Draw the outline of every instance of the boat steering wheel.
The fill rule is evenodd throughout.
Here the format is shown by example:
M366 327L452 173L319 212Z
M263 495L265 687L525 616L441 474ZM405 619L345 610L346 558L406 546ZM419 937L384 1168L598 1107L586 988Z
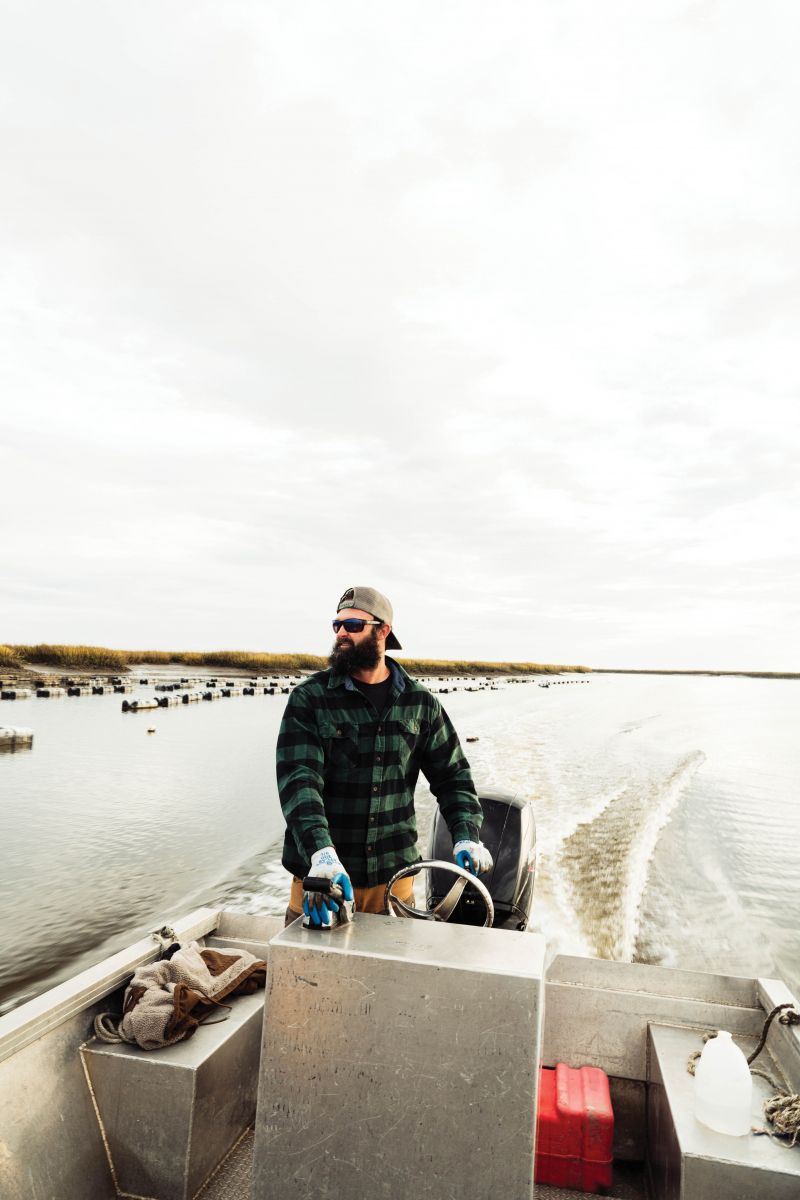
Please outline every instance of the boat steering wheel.
M407 917L430 921L447 921L452 914L465 888L469 883L479 893L486 907L486 917L484 921L484 927L488 928L492 926L494 915L493 901L487 888L476 876L454 863L438 860L424 860L403 868L394 874L386 886L384 898L384 907L391 917ZM457 877L449 891L433 909L427 910L414 908L392 894L391 889L396 882L404 878L417 875L422 869L436 869L451 873Z

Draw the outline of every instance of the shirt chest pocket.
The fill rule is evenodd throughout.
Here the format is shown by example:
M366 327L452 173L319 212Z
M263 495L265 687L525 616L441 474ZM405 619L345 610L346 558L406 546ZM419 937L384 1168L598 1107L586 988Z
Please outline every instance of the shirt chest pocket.
M398 717L395 723L395 739L399 760L404 767L410 764L414 757L420 755L425 731L421 722L418 718L410 716Z
M336 721L325 717L320 723L320 734L323 744L326 768L330 766L337 767L355 767L358 762L358 727L354 722L345 720Z

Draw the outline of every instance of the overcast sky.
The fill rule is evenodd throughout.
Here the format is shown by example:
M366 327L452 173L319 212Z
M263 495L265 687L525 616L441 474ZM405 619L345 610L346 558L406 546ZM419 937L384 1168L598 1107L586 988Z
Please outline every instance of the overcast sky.
M409 655L568 662L602 666L800 670L800 329L800 10L795 2L578 2L324 3L0 0L0 469L3 483L0 642L58 641L132 647L326 652L337 596L351 584L375 585L393 600L396 632Z

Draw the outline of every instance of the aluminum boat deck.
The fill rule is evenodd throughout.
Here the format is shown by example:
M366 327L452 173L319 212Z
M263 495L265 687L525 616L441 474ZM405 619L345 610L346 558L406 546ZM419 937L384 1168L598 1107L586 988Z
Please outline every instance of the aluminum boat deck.
M395 943L416 949L412 963L424 988L396 988L380 932L388 918L363 917L359 938L339 941L282 928L282 920L201 909L173 923L179 941L197 940L216 947L242 946L270 959L267 1022L253 996L225 1023L199 1029L195 1037L161 1052L110 1053L92 1041L94 1016L118 1005L123 988L138 965L156 959L159 947L149 937L0 1019L0 1194L4 1200L107 1200L124 1195L161 1200L249 1200L273 1194L264 1154L266 1121L276 1131L287 1110L296 1114L283 1131L304 1130L313 1095L275 1087L275 1052L287 1047L303 1066L294 1076L306 1089L310 1046L326 1071L325 1037L356 1037L362 1073L382 1068L378 1039L387 1028L406 1080L428 1078L400 1115L406 1126L395 1131L395 1191L349 1188L352 1197L396 1194L401 1184L419 1197L438 1197L434 1178L451 1179L440 1160L438 1177L414 1176L411 1147L425 1137L430 1151L441 1147L430 1139L438 1104L482 1108L482 1145L516 1127L531 1132L530 1108L473 1090L454 1069L449 1040L432 1037L435 1028L459 1028L467 1048L491 1032L497 1074L517 1086L522 1075L507 1046L531 1046L506 1026L514 997L533 987L531 1004L545 1019L531 1026L542 1066L560 1062L601 1067L609 1076L615 1117L613 1198L628 1200L794 1200L800 1197L800 1154L766 1137L725 1138L698 1125L692 1114L692 1081L686 1070L687 1054L702 1045L702 1032L726 1027L745 1049L752 1050L773 1007L797 1001L779 980L749 979L563 956L550 963L544 979L518 969L536 935L477 929L482 946L474 955L467 927L435 926L428 946L425 922L393 922ZM403 999L402 1026L387 1024L372 1000L343 1029L312 1022L315 1041L284 1038L313 1006L333 1021L372 978L383 987L381 1004L394 993ZM791 1092L800 1092L800 1027L773 1022L759 1065ZM188 1138L182 1178L152 1185L168 1159L182 1160L175 1147ZM323 945L341 950L342 973L324 977L325 956L311 952ZM386 1108L368 1117L388 1139L396 1089L390 1085ZM536 1200L575 1200L584 1193L536 1185ZM338 1144L352 1145L355 1164L370 1153L370 1141L345 1132ZM450 991L441 983L448 950L464 982ZM754 1120L760 1121L760 1102L772 1089L755 1079ZM137 1138L144 1119L152 1121L160 1146ZM507 1151L527 1164L531 1145L521 1148L514 1132ZM142 1166L144 1183L121 1183L122 1170ZM493 996L504 1016L500 1023L479 1006ZM454 1025L429 1006L454 1003ZM263 1048L272 1036L272 1067L257 1048L263 1026ZM253 1125L256 1084L267 1099ZM458 1108L444 1115L458 1137L460 1122ZM426 1037L430 1048L420 1076L419 1049ZM528 1186L503 1192L519 1200L530 1195ZM287 984L279 1003L274 991L281 972ZM312 1190L277 1192L317 1200ZM408 962L399 962L397 979L408 980ZM271 1034L284 1020L284 1034Z
M254 1131L251 1126L221 1165L218 1170L207 1182L198 1194L195 1200L251 1200L253 1176ZM611 1192L606 1194L607 1200L648 1200L642 1168L629 1164L618 1164L615 1173L614 1185ZM545 1185L536 1185L536 1200L586 1200L587 1193Z

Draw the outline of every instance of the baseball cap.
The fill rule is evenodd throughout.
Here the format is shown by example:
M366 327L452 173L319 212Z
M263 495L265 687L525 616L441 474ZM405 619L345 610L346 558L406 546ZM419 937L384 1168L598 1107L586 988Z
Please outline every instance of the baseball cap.
M388 599L375 589L367 587L351 587L344 592L337 604L337 611L347 608L357 609L371 614L385 623L391 626L393 622L393 609ZM386 640L386 649L399 649L403 648L392 630Z

